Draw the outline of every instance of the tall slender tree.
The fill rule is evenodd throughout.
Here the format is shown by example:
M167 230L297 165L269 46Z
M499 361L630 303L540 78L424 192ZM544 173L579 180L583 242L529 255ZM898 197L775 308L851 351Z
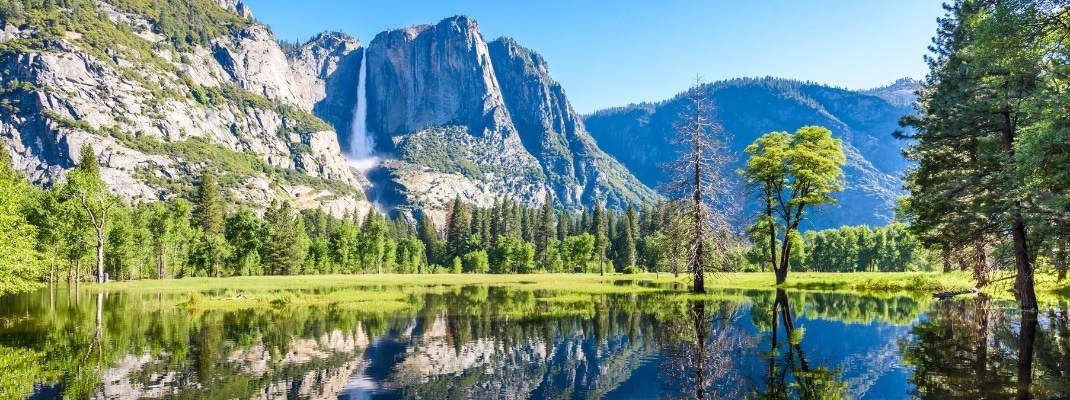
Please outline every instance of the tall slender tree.
M705 293L705 272L713 267L710 263L712 253L718 249L708 248L711 244L722 246L726 244L722 235L729 231L729 221L738 205L736 187L724 168L733 162L727 147L728 136L715 118L715 108L707 86L696 76L695 83L684 95L688 100L688 107L680 114L674 127L676 136L673 141L681 150L676 161L669 166L673 179L666 188L671 196L683 200L685 209L680 223L671 225L688 244L686 258L686 268L693 278L693 293Z
M596 203L593 210L591 220L590 233L594 239L594 247L595 253L598 258L599 266L599 274L604 276L604 266L607 248L609 243L608 236L608 222L606 216L607 212L600 204Z
M95 232L96 262L96 282L101 283L105 282L104 265L104 250L106 245L109 214L120 201L109 192L105 183L100 176L100 167L95 153L91 145L86 142L81 149L80 154L81 158L77 167L68 174L68 182L66 188L69 198L80 204L88 220Z

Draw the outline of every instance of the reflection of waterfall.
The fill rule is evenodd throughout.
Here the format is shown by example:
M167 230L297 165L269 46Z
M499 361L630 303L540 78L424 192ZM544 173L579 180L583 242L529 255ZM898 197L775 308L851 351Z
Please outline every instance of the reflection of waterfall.
M367 72L367 50L364 48L359 71L357 94L357 99L354 110L349 143L349 157L351 165L362 171L366 171L376 165L378 160L374 155L374 140L367 128L367 98L366 94L367 88L366 82Z

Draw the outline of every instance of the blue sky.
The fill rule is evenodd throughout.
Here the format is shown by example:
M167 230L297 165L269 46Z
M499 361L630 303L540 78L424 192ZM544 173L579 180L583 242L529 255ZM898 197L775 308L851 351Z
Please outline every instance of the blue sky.
M770 0L738 1L689 0L683 1L567 1L549 0L533 1L353 0L245 0L257 19L271 26L280 39L303 41L323 30L340 30L368 44L379 31L419 24L434 23L452 15L465 15L477 21L487 41L505 35L542 55L548 61L552 77L563 85L576 111L583 113L634 102L663 100L687 88L697 74L710 81L741 77L771 76L811 81L851 89L862 89L885 85L901 77L923 78L927 70L922 58L936 29L936 19L944 14L940 0L852 1L792 1Z

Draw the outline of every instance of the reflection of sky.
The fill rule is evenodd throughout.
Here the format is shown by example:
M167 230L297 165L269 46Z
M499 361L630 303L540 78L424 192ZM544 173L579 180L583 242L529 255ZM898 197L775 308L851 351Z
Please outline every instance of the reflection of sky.
M796 327L806 328L802 343L802 349L812 366L825 366L831 369L838 365L843 367L841 378L847 385L850 398L882 399L895 399L907 397L912 386L907 383L912 371L909 367L903 365L898 350L897 339L908 335L910 326L894 326L884 323L875 322L868 325L858 324L846 324L837 321L811 320L801 317L796 320Z
M459 373L445 373L453 376L453 384L459 385L472 375L502 380L489 386L506 386L516 379L505 371L529 368L534 365L547 364L549 368L541 373L525 375L526 386L534 386L533 390L510 391L506 390L469 392L498 397L507 394L535 398L553 397L568 391L570 397L583 397L588 393L602 393L606 399L639 399L664 397L665 383L660 379L661 353L640 338L634 344L622 332L616 332L604 342L598 344L592 335L581 332L555 336L549 353L541 355L530 346L517 345L485 359L482 365L471 366ZM876 322L862 324L798 317L794 320L796 328L805 330L801 347L811 369L825 367L831 370L843 367L838 379L846 383L849 398L889 399L906 397L913 387L907 383L912 369L902 365L897 340L908 335L910 327ZM428 331L419 327L376 338L362 355L368 367L352 377L339 399L399 398L400 394L390 389L405 384L397 381L398 371L405 369L406 360L434 354L434 342L444 338L422 337L417 333ZM747 352L752 356L740 361L737 367L748 383L742 388L746 394L753 389L761 390L768 368L768 360L758 354L769 350L769 332L759 332L753 323L746 306L735 320L745 332L756 337L755 348ZM474 341L462 346L461 352L471 352L476 345ZM598 392L598 385L612 386L609 392ZM782 325L779 332L781 346L786 340ZM628 365L628 371L619 371L619 365ZM622 363L621 357L632 359Z

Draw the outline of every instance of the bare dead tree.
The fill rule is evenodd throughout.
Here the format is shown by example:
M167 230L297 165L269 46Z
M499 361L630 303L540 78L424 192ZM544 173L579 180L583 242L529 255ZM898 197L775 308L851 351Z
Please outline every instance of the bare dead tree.
M696 77L695 83L684 95L688 101L688 105L681 113L674 127L675 135L673 142L680 150L677 161L665 167L673 178L664 189L672 197L680 200L681 212L677 214L679 221L670 225L674 235L681 238L687 243L686 270L693 275L693 293L705 293L704 272L715 270L715 265L723 265L725 252L732 236L729 223L733 216L738 214L739 200L738 184L730 177L728 169L734 160L727 147L729 137L714 117L715 108L707 86L702 84L701 78Z

